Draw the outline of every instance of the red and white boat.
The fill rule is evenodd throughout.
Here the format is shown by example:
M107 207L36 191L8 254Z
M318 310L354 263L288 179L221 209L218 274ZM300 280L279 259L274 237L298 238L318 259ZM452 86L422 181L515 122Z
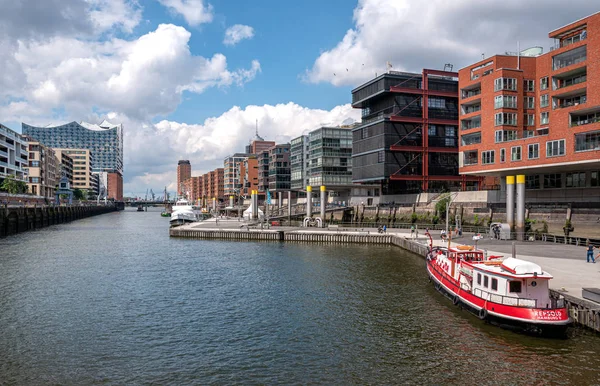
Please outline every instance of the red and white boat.
M459 305L471 311L481 319L490 321L502 325L516 327L525 331L539 333L543 335L562 335L571 321L563 298L559 299L550 297L549 284L552 275L543 271L538 264L510 257L505 259L501 256L491 256L487 259L483 251L472 246L457 246L451 248L431 247L427 259L427 271L436 288L451 299L455 305Z

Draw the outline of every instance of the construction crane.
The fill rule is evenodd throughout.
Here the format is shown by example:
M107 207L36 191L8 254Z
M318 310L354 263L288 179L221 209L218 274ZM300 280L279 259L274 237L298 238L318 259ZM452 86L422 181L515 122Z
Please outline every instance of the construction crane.
M152 198L152 201L155 201L155 194L152 189L150 189L150 193Z
M147 201L148 199L148 189L147 189L144 201Z

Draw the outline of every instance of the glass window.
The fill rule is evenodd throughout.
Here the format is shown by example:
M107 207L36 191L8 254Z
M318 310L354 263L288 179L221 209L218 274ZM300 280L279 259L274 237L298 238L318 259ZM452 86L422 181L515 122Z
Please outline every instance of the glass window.
M498 280L496 278L492 278L491 281L491 289L495 291L499 290L498 289Z
M528 159L535 159L539 158L539 144L537 143L535 144L529 144L528 147Z
M562 174L558 173L554 173L552 174L545 174L544 177L544 188L562 188Z
M477 284L480 285L481 285L481 278L482 276L479 272L477 275Z
M525 186L526 184L526 189L540 189L540 176L538 175L527 175L526 177Z
M378 152L378 163L383 163L385 160L385 151L383 150L379 151Z
M481 153L482 157L482 164L493 164L495 161L495 151L493 150L489 150L491 151L484 151Z
M431 136L436 136L437 134L437 127L434 125L429 125L428 130L428 135Z
M524 122L525 126L535 126L535 115L533 114L525 114L524 117Z
M553 57L553 70L555 70L575 64L586 60L587 56L587 50L586 46L582 46L575 49L557 55Z
M557 156L561 156L565 155L565 141L566 140L562 139L561 140L557 140L551 141L546 142L546 148L547 152L546 156L549 157Z
M506 156L506 150L505 148L501 148L500 151L500 162L503 163L505 162Z
M509 90L516 91L517 89L517 83L515 78L501 78L503 77L495 79L495 91L505 90Z
M508 125L512 126L516 126L517 124L517 114L515 113L496 113L495 116L495 126Z
M517 98L516 96L504 95L500 95L495 97L495 109L502 108L517 108Z
M575 173L567 173L566 176L566 187L584 187L586 186L585 179L585 173L583 172L577 172Z
M540 107L543 108L548 106L549 104L549 98L548 94L542 94L540 98Z
M542 112L541 115L540 124L544 125L549 123L549 112Z
M521 146L514 146L516 147L511 147L511 161L520 161L521 159Z
M477 132L475 133L462 135L461 138L461 145L468 145L481 143L481 132Z
M535 107L535 97L525 97L525 108L528 109L534 109Z
M535 81L533 80L524 80L524 88L526 92L534 92L535 90Z
M486 275L484 275L483 287L484 286L486 288L488 288L489 281L489 277Z
M581 133L575 135L575 150L577 151L600 150L600 131L593 131L595 132Z
M548 77L544 77L540 79L540 90L544 90L548 89Z
M521 293L522 288L522 284L521 281L516 281L516 280L514 281L509 281L509 292L512 293Z
M515 140L518 139L518 134L516 130L499 130L495 131L495 142L498 143Z
M592 173L591 171L590 186L595 187L600 186L600 182L599 173L598 171L593 171Z

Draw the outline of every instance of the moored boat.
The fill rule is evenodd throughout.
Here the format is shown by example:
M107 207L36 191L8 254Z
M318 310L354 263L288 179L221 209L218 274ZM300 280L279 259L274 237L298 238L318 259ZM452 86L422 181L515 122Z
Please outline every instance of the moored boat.
M431 247L427 256L427 268L428 274L436 289L451 299L454 304L465 308L484 320L503 326L516 328L528 332L549 336L562 336L571 321L563 298L558 299L550 296L549 285L552 275L543 271L539 265L528 261L510 257L494 256L486 257L484 251L471 246L457 246L452 248L438 247Z
M192 205L188 201L184 199L179 199L175 204L172 209L171 217L170 222L171 226L176 226L191 222L197 221L197 217L194 211Z

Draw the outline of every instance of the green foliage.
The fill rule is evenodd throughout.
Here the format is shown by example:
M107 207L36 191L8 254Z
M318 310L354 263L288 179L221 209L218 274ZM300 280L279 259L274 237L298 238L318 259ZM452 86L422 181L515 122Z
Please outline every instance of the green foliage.
M0 190L6 191L10 194L18 194L27 193L27 184L21 181L17 181L11 174L5 178L3 182L0 186Z
M449 203L451 199L451 195L449 194L450 193L446 194L437 201L435 207L436 212L437 212L440 219L445 219L446 217L446 207L448 203Z
M417 214L413 212L411 215L410 219L411 223L415 223L418 219L418 215Z
M542 222L543 226L542 227L542 233L548 233L548 224L544 219Z
M438 223L440 219L437 215L435 215L431 218L433 219L431 220L433 224L438 224Z
M73 197L77 200L81 200L85 198L84 193L81 189L77 188L73 190Z

